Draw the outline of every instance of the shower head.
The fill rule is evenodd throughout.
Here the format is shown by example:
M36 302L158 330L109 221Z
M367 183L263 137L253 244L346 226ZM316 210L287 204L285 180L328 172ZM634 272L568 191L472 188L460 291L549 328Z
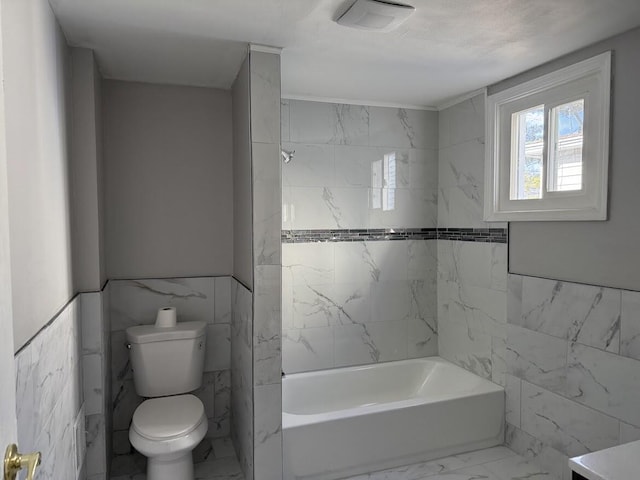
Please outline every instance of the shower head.
M283 149L281 152L281 154L283 158L284 163L287 164L293 159L295 152L295 150L289 151Z

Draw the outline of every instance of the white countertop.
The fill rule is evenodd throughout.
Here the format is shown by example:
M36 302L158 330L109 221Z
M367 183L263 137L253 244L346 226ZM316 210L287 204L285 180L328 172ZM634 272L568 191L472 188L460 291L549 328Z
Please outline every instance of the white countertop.
M636 478L640 478L640 441L636 441L607 449L595 452L570 459L569 464L572 470L590 480L627 480Z

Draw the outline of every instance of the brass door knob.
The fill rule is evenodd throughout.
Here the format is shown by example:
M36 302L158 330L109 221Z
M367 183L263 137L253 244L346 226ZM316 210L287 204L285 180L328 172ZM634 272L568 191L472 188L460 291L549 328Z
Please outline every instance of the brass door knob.
M41 464L41 456L40 452L28 454L19 454L16 444L12 444L7 448L4 460L4 480L15 480L18 472L23 469L27 468L27 475L26 480L33 480L36 469Z

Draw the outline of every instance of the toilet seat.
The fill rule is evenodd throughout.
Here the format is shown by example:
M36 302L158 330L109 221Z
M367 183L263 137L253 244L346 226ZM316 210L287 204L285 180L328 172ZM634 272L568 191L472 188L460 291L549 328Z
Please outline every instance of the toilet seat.
M131 428L139 435L150 441L165 441L187 436L207 420L202 402L195 396L188 394L175 396L154 398L145 401L135 410L132 421Z

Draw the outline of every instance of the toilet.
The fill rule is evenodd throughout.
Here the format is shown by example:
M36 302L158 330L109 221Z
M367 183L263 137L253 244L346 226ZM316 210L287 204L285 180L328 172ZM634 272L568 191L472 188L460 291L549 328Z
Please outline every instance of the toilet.
M126 331L130 357L133 371L135 389L138 395L147 399L135 410L129 432L129 438L133 447L148 459L146 480L194 480L192 451L207 434L208 423L203 404L198 398L188 393L200 387L202 383L206 343L205 338L206 324L202 322L179 322L169 327L155 325L130 327Z

